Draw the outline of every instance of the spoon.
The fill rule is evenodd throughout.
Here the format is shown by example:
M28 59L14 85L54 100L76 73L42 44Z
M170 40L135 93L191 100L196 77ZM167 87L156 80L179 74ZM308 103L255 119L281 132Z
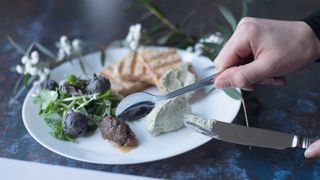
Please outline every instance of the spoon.
M163 95L157 95L151 94L147 92L140 92L134 93L125 97L118 105L116 109L116 117L125 121L130 121L139 119L145 116L151 112L151 111L155 106L156 102L176 97L195 90L211 85L213 85L216 78L221 72L221 71L212 75L197 82L176 90Z

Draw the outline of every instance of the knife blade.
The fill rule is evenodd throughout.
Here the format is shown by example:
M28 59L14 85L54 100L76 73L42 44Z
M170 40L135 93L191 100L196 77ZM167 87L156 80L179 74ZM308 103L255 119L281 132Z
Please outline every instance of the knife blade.
M191 128L201 133L219 140L237 144L255 146L259 147L276 149L297 148L307 148L317 139L297 136L299 135L285 133L269 130L243 126L235 124L222 122L217 120L207 118L191 114L186 114L184 117L184 122L186 126Z

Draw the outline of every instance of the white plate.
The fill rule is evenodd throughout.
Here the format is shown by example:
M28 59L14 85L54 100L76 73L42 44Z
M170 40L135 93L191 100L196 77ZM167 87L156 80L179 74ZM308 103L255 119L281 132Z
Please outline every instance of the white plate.
M129 123L139 142L138 147L126 153L120 151L111 144L102 138L99 130L96 130L94 134L88 137L78 138L76 143L61 141L56 139L49 134L50 129L42 118L38 114L38 108L32 104L32 88L27 95L23 104L22 115L25 126L34 139L49 150L66 157L82 161L95 163L108 164L130 164L146 162L158 160L174 156L185 152L195 148L209 141L211 138L205 136L185 127L177 131L168 133L155 137L151 136L147 131L143 119ZM239 110L240 106L240 102L231 98L219 89L209 95L193 104L192 105L192 112L209 118L214 118L228 123L232 122ZM180 50L178 52L183 61L187 61L191 62L199 78L203 78L211 75L215 70L205 68L212 66L212 62L206 57L198 57L191 53ZM77 62L73 63L66 63L53 70L51 76L52 79L59 81L71 74L81 75L81 69ZM94 53L84 57L84 63L89 73L98 72L102 69L99 58L99 53ZM107 59L107 64L116 61L127 53L128 49L119 48L114 49L109 49L106 51ZM158 93L155 87L150 87L147 91Z

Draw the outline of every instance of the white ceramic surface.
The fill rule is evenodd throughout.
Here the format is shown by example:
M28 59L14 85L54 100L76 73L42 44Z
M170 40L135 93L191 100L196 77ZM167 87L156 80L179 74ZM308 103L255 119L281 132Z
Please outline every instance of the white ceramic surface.
M145 123L143 119L129 123L139 142L138 147L126 153L120 151L107 141L102 139L99 128L91 136L87 137L78 138L76 143L62 141L56 139L49 134L50 129L42 118L38 114L38 108L32 104L32 88L26 97L23 105L22 114L24 123L27 129L34 139L42 145L50 150L63 156L81 161L104 164L130 164L146 162L158 160L174 156L188 151L208 142L211 138L205 136L185 127L177 131L163 134L156 137L151 136L146 129ZM198 101L192 104L192 112L210 118L214 118L226 122L232 122L239 110L240 106L240 101L235 100L226 95L222 90L216 90L215 91ZM191 53L180 50L178 52L183 61L191 62L199 78L204 78L212 74L215 70L206 68L212 66L212 62L205 57L199 57ZM73 63L66 63L53 70L51 76L52 79L59 81L71 74L81 75L83 77L79 64L77 62ZM84 63L89 73L98 72L102 69L99 58L100 53L94 53L84 57ZM106 50L107 64L117 60L126 54L128 50L122 48L112 49ZM154 93L159 93L154 86L145 90ZM209 91L208 87L205 91Z

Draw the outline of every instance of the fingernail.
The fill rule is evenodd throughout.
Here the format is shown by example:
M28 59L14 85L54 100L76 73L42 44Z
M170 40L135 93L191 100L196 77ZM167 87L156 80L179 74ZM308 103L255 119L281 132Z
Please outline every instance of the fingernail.
M226 79L219 79L215 81L215 87L219 89L228 88L232 87L231 86L230 82Z
M312 150L311 146L304 152L304 156L307 158L311 158L313 153L313 148Z

